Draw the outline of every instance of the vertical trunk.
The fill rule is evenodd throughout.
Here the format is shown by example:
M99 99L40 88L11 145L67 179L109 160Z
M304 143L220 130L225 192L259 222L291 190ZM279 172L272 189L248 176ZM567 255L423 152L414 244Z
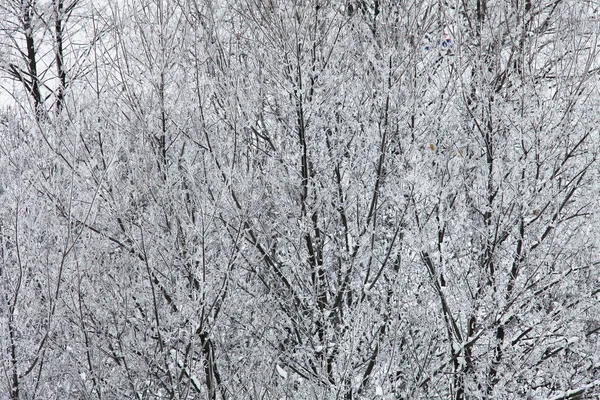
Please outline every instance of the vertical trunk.
M204 365L206 384L208 392L208 399L213 400L217 400L217 390L221 388L221 398L226 400L225 392L221 387L221 378L217 366L214 354L214 346L206 331L199 334L202 350L205 360Z
M64 92L66 85L66 73L64 68L63 49L63 19L64 5L63 0L54 0L55 11L56 15L55 24L55 37L56 43L55 56L58 80L58 85L56 91L56 109L58 114L62 110L64 98Z
M9 336L11 348L11 363L12 367L11 388L11 400L17 400L20 398L19 381L17 366L16 348L14 336L14 329L12 321L12 313L9 319Z
M30 85L26 84L26 88L30 91L34 104L35 113L38 120L43 117L43 103L37 69L37 63L35 45L33 35L33 23L32 19L34 13L33 9L34 5L32 1L23 2L23 27L25 35L27 64L28 68L28 73L30 80Z
M503 357L503 350L505 335L505 328L504 324L500 324L496 331L496 337L497 343L494 351L494 355L489 372L487 394L491 399L495 385L499 382L498 373L498 369ZM516 280L519 274L519 270L524 257L524 251L523 246L525 235L525 224L522 218L519 225L519 237L517 241L516 253L513 261L507 286L505 298L508 302L512 296Z

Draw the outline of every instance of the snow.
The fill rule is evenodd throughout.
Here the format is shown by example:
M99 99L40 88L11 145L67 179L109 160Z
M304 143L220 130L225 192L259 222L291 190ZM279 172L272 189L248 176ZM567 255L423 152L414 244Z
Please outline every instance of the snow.
M284 379L287 379L288 375L288 374L283 368L278 365L276 365L276 369L278 374Z

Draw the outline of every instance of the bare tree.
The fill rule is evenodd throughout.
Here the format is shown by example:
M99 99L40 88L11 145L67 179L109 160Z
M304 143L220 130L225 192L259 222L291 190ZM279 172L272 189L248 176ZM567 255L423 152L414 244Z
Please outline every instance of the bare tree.
M10 90L14 103L0 115L0 295L7 306L0 310L1 391L11 398L334 399L391 398L403 399L584 398L598 394L598 159L598 35L593 3L566 0L514 1L200 1L135 0L94 4L54 0L46 2L12 2L3 7L2 43L8 44L2 87Z

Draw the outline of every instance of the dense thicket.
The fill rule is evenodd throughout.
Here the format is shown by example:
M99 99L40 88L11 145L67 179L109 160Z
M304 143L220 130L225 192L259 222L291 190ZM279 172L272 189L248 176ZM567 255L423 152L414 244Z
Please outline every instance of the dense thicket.
M15 399L458 399L584 399L600 394L599 134L600 114L598 3L591 0L334 1L250 0L128 0L104 3L82 0L6 0L0 7L0 81L4 108L0 116L0 397Z

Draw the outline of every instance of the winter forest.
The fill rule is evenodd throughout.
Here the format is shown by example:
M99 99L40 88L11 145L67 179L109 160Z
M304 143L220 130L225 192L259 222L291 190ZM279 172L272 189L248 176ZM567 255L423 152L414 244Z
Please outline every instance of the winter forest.
M510 399L596 399L600 391L600 3L591 0L0 0L0 399L205 399L209 400Z

